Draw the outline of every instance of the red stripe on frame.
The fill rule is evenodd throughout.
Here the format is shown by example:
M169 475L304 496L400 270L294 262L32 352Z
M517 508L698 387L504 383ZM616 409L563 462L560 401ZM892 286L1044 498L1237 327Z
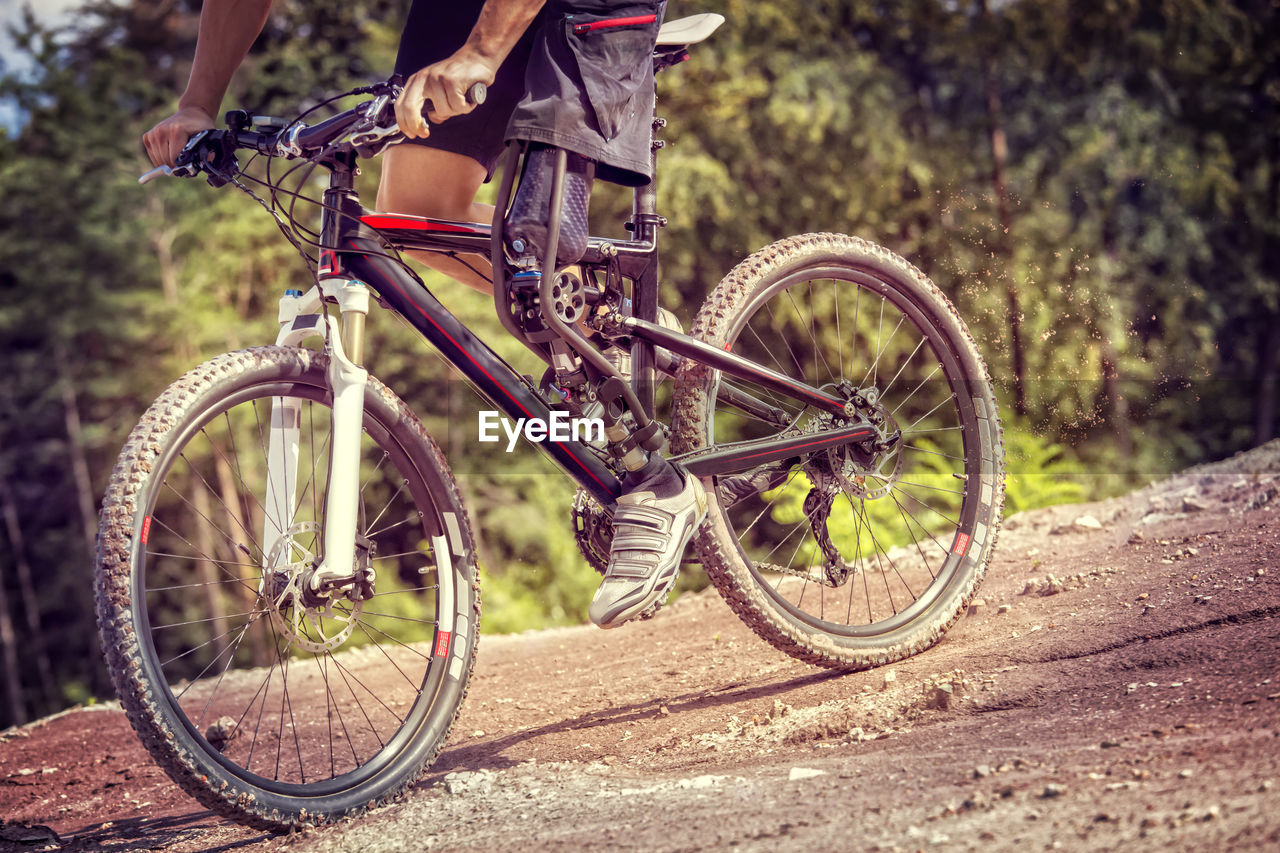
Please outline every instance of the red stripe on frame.
M582 34L602 29L648 24L656 21L656 14L618 18L586 23L576 24L573 28L575 34Z
M392 228L398 228L410 230L474 234L484 234L488 231L474 226L437 221L419 217L400 215L392 215L372 214L361 217L363 223L375 229Z

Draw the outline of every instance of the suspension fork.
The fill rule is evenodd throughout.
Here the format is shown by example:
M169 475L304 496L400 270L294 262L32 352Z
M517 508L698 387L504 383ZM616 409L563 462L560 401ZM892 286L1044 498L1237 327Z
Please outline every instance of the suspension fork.
M324 550L323 559L310 578L311 589L316 592L327 582L351 578L355 572L355 543L359 497L359 466L365 390L369 373L362 367L365 320L369 306L369 291L365 285L356 281L345 281L337 294L342 321L341 336L330 336L330 357L328 377L333 394L329 481L325 497Z
M325 335L329 361L327 380L333 394L328 479L324 500L323 559L310 575L310 589L317 592L324 584L351 578L355 571L355 546L359 496L360 445L368 372L362 367L365 321L369 306L369 289L361 282L338 277L322 279L321 284L304 295L289 293L281 300L279 345L296 345L317 334ZM300 404L295 398L273 398L268 455L268 470L263 533L264 561L293 524L299 460ZM324 296L337 299L342 323L317 313Z

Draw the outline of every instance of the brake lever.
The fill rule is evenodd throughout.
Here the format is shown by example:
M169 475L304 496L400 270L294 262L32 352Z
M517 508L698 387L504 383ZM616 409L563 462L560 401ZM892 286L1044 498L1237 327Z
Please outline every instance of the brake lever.
M211 131L207 129L198 132L191 137L176 159L177 165L173 167L166 165L158 166L142 174L138 179L138 185L144 185L161 176L182 177L194 177L199 173L199 169L191 155L196 147Z
M169 165L161 165L145 172L137 180L138 185L144 185L161 176L175 176L174 170Z
M365 116L360 126L348 138L349 143L365 156L371 156L394 140L390 138L398 135L399 131L394 119L394 113L389 109L394 101L394 95L384 94L369 103L365 110Z

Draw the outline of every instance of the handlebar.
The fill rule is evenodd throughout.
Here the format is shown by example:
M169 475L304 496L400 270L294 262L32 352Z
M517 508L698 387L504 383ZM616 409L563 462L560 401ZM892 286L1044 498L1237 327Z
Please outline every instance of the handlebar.
M295 121L282 129L265 132L245 128L253 119L246 113L237 110L227 113L228 130L206 130L193 135L177 158L175 167L165 165L151 169L139 177L138 184L145 184L161 176L194 177L201 171L209 171L211 184L217 176L222 184L227 180L220 175L228 160L234 164L234 150L248 150L270 157L298 158L322 155L337 141L350 134L347 144L365 156L374 156L399 135L393 108L394 100L402 90L398 78L354 90L351 94L373 94L378 96L311 126ZM465 99L472 105L483 104L487 97L487 86L482 82L475 82L466 90ZM424 117L433 107L428 100L423 109Z

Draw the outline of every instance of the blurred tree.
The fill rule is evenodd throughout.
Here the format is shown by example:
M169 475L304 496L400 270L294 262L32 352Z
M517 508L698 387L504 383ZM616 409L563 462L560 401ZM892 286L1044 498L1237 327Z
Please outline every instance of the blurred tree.
M673 3L667 17L722 10L729 23L659 80L660 111L671 120L661 158L660 205L672 223L664 237L664 299L687 323L718 279L749 252L788 234L820 229L856 233L902 253L935 279L961 308L1006 399L1025 398L1026 417L1012 426L1039 432L1046 448L1063 441L1073 459L1026 452L1024 465L1156 474L1186 462L1222 456L1275 434L1280 364L1280 142L1277 7L1271 0L900 0L710 0ZM215 352L272 338L276 293L307 282L306 268L258 207L232 189L215 194L200 181L133 186L145 163L136 139L172 108L188 74L199 0L90 2L71 28L55 32L28 18L17 44L35 65L31 74L0 81L0 95L19 108L21 124L0 134L0 318L0 370L0 466L6 515L0 562L0 660L7 686L18 683L0 721L109 691L92 643L89 572L93 510L125 434L151 399L180 372ZM572 486L532 452L487 457L474 445L476 397L397 324L376 320L369 348L374 372L403 395L442 441L471 504L495 627L580 620L595 578L574 553L567 518ZM277 0L267 26L225 104L285 116L391 68L406 0ZM503 356L537 378L541 365L502 333L489 300L430 275L426 281ZM620 232L630 197L601 186L595 205L598 230ZM25 634L40 634L60 695L49 698L43 664ZM363 187L374 186L377 164L369 164Z

